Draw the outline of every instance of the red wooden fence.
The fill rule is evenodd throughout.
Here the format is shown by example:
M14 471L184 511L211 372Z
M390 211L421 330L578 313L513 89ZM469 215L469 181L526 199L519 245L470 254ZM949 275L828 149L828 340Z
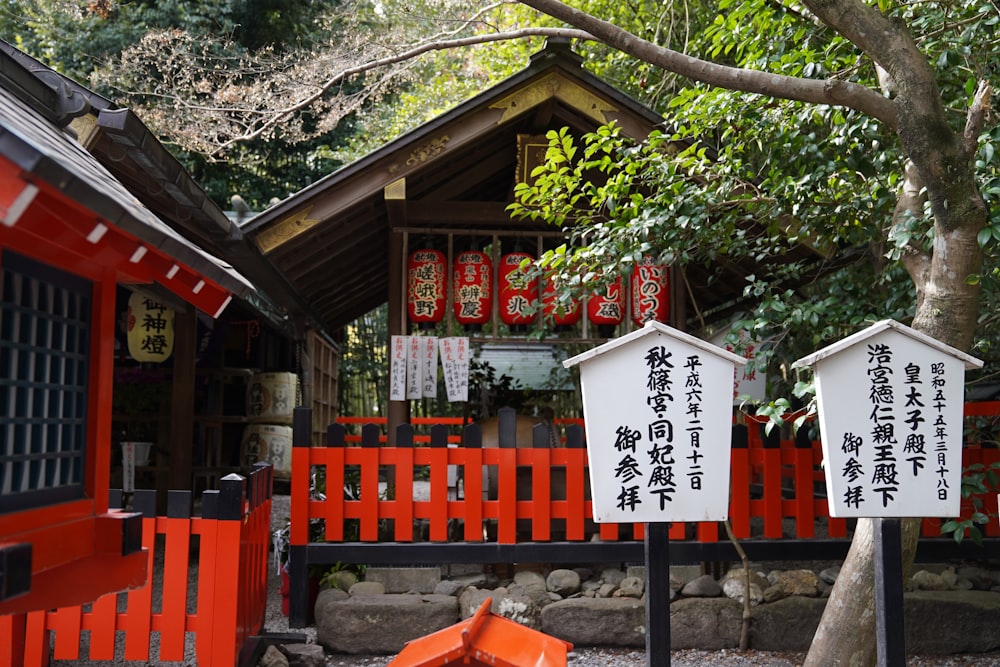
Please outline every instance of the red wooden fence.
M587 458L585 449L476 448L436 446L418 447L346 446L346 442L310 447L297 447L293 450L291 540L293 546L307 545L310 519L325 519L326 542L345 541L345 521L357 521L360 542L387 540L410 542L414 540L413 520L425 521L429 541L484 541L484 521L495 528L495 541L502 544L553 540L553 520L557 524L560 540L584 541L597 532L603 541L643 538L643 525L592 524L592 508L587 491ZM794 522L794 538L815 538L819 527L829 538L847 538L848 520L830 517L823 491L822 453L819 441L766 440L752 420L747 431L747 447L733 447L731 459L730 521L736 538L785 538L786 523ZM325 473L327 489L343 488L346 470L353 468L360 474L360 496L355 500L338 493L327 494L325 500L309 499L310 473L318 467ZM719 541L721 524L703 521L692 528L683 523L671 524L670 540ZM983 446L974 431L963 451L963 465L1000 462L1000 451L993 442ZM1000 420L1000 402L967 404L966 416ZM429 466L429 499L413 499L415 467ZM497 497L483 500L483 475L468 473L481 470L484 465L496 471ZM464 497L459 498L448 485L449 465L464 475ZM923 524L924 537L940 537L941 519L927 519ZM986 514L997 515L997 493L990 493L982 498ZM380 496L379 479L394 478L394 498ZM985 536L1000 537L1000 526L993 520L984 529ZM429 441L430 436L414 436L414 442ZM447 439L453 443L461 439L453 433ZM433 424L437 420L423 419L421 424Z
M221 480L219 491L206 491L202 497L202 517L190 517L190 491L169 491L168 516L155 516L155 491L136 491L135 508L143 513L143 547L148 549L150 580L145 587L120 594L109 594L88 605L0 617L0 667L43 667L50 660L92 660L185 661L186 634L194 633L195 653L199 667L233 667L246 640L261 630L266 605L268 554L270 530L272 470L269 464L258 464L247 479L233 474ZM197 541L197 585L193 591L189 586L189 554ZM89 655L81 656L81 631L89 631ZM159 633L159 652L151 650L151 632ZM123 643L115 639L120 631L124 636Z

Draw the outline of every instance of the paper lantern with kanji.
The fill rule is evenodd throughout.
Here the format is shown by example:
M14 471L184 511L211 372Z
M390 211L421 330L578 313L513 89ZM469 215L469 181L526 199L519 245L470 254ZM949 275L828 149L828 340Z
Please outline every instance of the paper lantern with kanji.
M597 326L600 336L608 338L614 334L614 328L624 320L624 293L620 275L614 281L601 290L593 294L588 300L587 309L589 322Z
M538 278L529 278L526 271L519 268L522 261L535 259L530 255L519 250L501 256L498 275L499 289L499 316L502 322L509 326L521 329L535 320L534 308L538 299Z
M411 252L407 267L407 310L410 321L424 328L433 328L434 324L441 321L444 317L446 305L446 261L443 253L435 249L424 248Z
M489 256L478 250L460 252L454 260L453 275L453 307L456 320L470 330L476 330L489 321L492 314L493 299L492 290L492 274L493 266Z
M581 315L581 310L579 302L575 301L560 303L557 297L558 293L555 283L550 274L546 274L545 285L543 292L543 310L546 320L551 321L557 330L573 326L579 322Z
M670 310L669 279L669 266L656 263L649 258L645 258L634 267L631 282L632 312L632 318L635 323L640 326L651 320L666 323L669 317Z

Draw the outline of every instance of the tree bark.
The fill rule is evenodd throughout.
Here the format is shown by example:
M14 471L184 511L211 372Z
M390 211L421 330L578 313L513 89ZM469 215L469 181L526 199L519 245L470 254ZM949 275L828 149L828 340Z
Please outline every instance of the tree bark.
M859 0L803 0L807 6L822 22L856 44L875 63L888 72L896 90L894 99L855 83L796 79L709 63L646 42L613 25L554 0L520 0L525 4L582 29L613 47L649 63L711 85L786 99L845 106L879 119L895 131L913 169L903 186L912 188L915 182L923 182L934 220L934 242L929 254L921 248L907 257L907 265L920 296L912 327L960 350L968 349L973 339L978 315L978 281L968 279L981 273L983 260L977 237L988 217L974 177L974 158L977 141L990 100L990 85L981 83L970 108L963 133L957 133L950 128L933 70L902 22L892 21L873 6ZM859 519L852 543L806 659L805 667L868 667L876 663L874 603L873 521ZM902 526L904 573L911 567L919 534L920 519L906 519ZM901 192L900 207L913 207L917 194L912 189Z

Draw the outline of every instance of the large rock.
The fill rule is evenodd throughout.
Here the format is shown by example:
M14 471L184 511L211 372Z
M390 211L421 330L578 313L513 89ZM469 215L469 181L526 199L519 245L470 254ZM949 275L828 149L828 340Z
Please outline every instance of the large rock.
M619 646L640 647L645 646L645 611L643 602L632 598L572 598L548 604L541 612L541 630L545 633L565 640L579 646Z
M671 648L676 649L694 648L708 650L738 647L742 612L741 604L726 598L691 598L674 601L670 606L671 628Z
M461 619L471 617L487 598L491 598L491 612L536 630L541 628L541 615L542 606L525 593L523 586L516 584L512 584L510 589L501 587L493 590L485 590L469 587L458 598ZM546 596L545 602L549 601Z
M751 611L750 647L759 650L785 651L807 651L811 643L827 601L817 597L790 596L774 602L756 607Z
M427 593L432 593L437 585L441 580L441 569L436 567L393 567L389 568L373 567L368 567L365 573L365 580L378 582L383 584L387 593L408 593L412 592Z
M342 601L333 601L316 610L323 613L316 618L317 642L335 652L354 654L389 654L401 651L405 643L455 624L459 619L458 599L450 596L430 595L387 594L354 596Z
M904 595L904 611L907 651L916 654L967 653L981 653L1000 649L1000 595L983 591L945 591L941 592L915 591Z

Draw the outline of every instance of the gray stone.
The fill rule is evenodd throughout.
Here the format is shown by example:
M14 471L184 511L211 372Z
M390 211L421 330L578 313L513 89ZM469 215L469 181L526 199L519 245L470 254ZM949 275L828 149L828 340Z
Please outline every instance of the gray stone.
M995 585L991 572L985 568L968 566L957 569L957 573L960 578L970 581L974 589L979 590L988 591L991 587Z
M319 618L323 612L324 607L331 603L342 601L350 597L346 591L339 588L330 588L319 591L314 607L314 618Z
M542 574L532 570L521 570L514 574L513 582L526 587L545 587L546 579Z
M948 590L953 590L957 588L958 576L953 568L949 567L940 572L939 575L944 584L946 585Z
M608 598L612 596L614 592L617 588L617 585L609 583L601 584L596 593L596 597L601 598Z
M325 667L327 662L325 653L322 647L316 644L293 644L289 645L282 645L281 650L287 657L289 667Z
M840 572L840 566L834 566L823 569L819 574L820 579L827 584L832 585L835 583L836 579Z
M347 570L339 570L325 575L325 579L329 586L339 588L345 591L349 590L351 586L358 582L358 577L354 572Z
M807 651L811 643L826 604L824 599L799 596L789 596L774 602L754 608L751 612L750 645L754 650L777 650Z
M524 571L516 573L513 583L508 588L508 593L513 597L523 596L531 600L540 608L548 604L551 600L548 594L545 577L536 572L530 571Z
M778 571L772 572L768 577L769 583L780 588L787 595L794 595L810 597L818 597L820 579L813 571L805 569L795 569L797 570Z
M461 584L465 587L474 586L480 588L486 588L491 581L495 581L495 579L483 572L479 572L450 578L452 580Z
M906 647L908 652L915 654L971 653L983 653L1000 649L1000 634L996 620L1000 617L1000 595L981 591L951 591L939 592L917 591L904 595L904 613L906 621Z
M948 584L944 581L940 575L925 570L921 570L913 574L911 581L916 589L926 591L944 591L949 589Z
M541 611L541 631L581 646L623 646L638 647L645 646L645 611L643 603L632 598L576 598L555 602Z
M581 582L579 574L575 571L567 569L555 569L550 572L545 581L549 591L564 597L567 597L576 593L581 589Z
M467 586L456 580L449 580L445 579L438 583L434 590L434 594L458 596Z
M761 604L764 599L764 591L769 585L768 579L757 573L751 571L749 593L746 586L746 576L742 569L733 569L726 573L720 583L725 596L742 604L745 596L749 595L751 607Z
M258 667L289 667L289 660L276 646L272 644L267 649L257 663Z
M620 582L618 590L614 594L615 597L626 597L638 599L642 597L645 587L643 579L636 577L626 577Z
M468 586L458 597L460 618L464 620L472 616L482 605L487 598L491 598L498 594L501 590L506 593L505 589L486 590L478 588L474 586Z
M616 587L626 576L622 570L615 568L605 568L601 573L600 580L606 584L610 584Z
M775 585L771 585L764 590L763 595L763 603L772 603L790 596L781 586Z
M546 594L545 605L540 605L525 594L523 588L516 584L512 584L511 589L499 588L492 590L483 590L470 587L461 594L458 599L461 619L466 619L473 615L482 605L487 598L491 598L490 610L494 613L534 629L539 629L541 624L540 617L542 607L551 603Z
M373 581L383 584L387 593L402 593L412 591L418 591L422 593L432 593L437 585L441 580L441 568L431 567L367 567L365 574L365 581Z
M692 598L678 600L670 605L671 633L671 649L696 648L706 650L714 650L737 647L739 643L742 609L740 604L725 598Z
M348 591L350 596L360 596L383 595L387 593L385 587L381 582L373 581L363 581L352 585Z
M459 619L459 603L455 597L429 594L420 596L400 594L358 595L339 602L333 602L324 606L322 616L316 618L317 641L334 652L353 654L369 653L376 654L398 653L407 642L455 624Z
M685 584L680 592L685 597L718 597L723 594L720 586L716 580L710 575L706 574L698 577Z

